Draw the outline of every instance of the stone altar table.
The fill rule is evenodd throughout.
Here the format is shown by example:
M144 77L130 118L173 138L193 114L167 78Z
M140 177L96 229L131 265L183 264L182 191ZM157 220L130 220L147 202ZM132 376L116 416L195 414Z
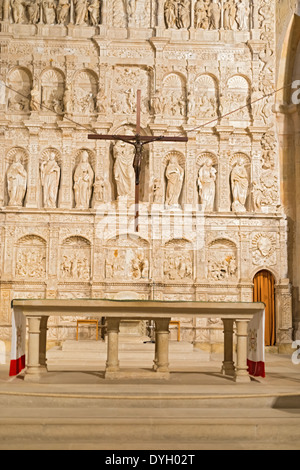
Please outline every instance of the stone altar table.
M155 353L153 371L153 377L169 379L169 325L172 318L184 317L211 318L221 318L224 325L224 359L222 369L223 374L233 376L236 382L245 383L250 382L247 365L248 329L248 324L256 314L263 314L265 307L263 303L240 302L234 303L223 302L146 301L90 300L74 300L13 300L12 305L13 311L22 313L28 320L28 354L25 380L32 381L38 381L41 376L47 372L46 355L47 333L47 324L49 316L107 317L107 357L105 378L116 379L124 377L120 368L118 355L119 333L119 326L122 319L154 320L156 326L155 339ZM236 326L237 346L237 358L235 366L233 359L233 348L234 322Z

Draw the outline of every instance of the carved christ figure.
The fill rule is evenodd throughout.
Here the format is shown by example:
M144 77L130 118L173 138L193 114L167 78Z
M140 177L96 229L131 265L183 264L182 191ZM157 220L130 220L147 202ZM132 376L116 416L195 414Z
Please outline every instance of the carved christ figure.
M117 186L117 193L118 199L123 198L127 198L131 199L134 198L135 190L135 172L133 167L134 153L134 149L130 146L124 142L118 142L114 147L114 155L115 159L114 172L114 176Z
M22 206L25 195L27 184L27 173L21 162L22 157L21 153L17 153L15 157L15 161L10 167L7 173L8 192L10 200L8 206L20 207Z
M247 198L249 185L249 181L247 171L244 164L243 159L240 158L234 167L231 174L231 182L233 199L232 210L235 212L246 212L245 206Z
M88 209L90 206L90 202L92 193L92 189L94 180L94 173L90 164L88 160L89 156L87 151L82 151L81 161L75 170L74 179L74 186L76 209Z
M203 207L205 211L209 212L213 212L214 208L215 197L216 189L216 176L217 172L215 168L214 168L210 159L207 159L204 165L200 168L198 181L199 189L200 200Z
M57 208L57 199L58 189L60 177L60 168L55 159L55 153L51 152L48 159L42 163L41 168L41 179L43 188L44 204L44 208Z
M168 181L167 187L166 198L166 206L175 206L179 205L179 198L182 190L184 175L184 171L178 162L177 156L173 155L170 159L166 171L166 177Z

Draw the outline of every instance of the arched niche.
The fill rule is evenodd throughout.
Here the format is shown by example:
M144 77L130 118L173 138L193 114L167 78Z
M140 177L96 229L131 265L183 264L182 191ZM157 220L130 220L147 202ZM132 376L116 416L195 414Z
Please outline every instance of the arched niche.
M21 278L39 280L45 279L46 275L46 266L47 260L46 249L47 243L42 237L35 235L26 235L17 241L15 249L15 272L16 278Z
M242 75L235 75L228 79L227 86L227 103L228 107L225 111L229 113L234 111L236 111L229 116L230 121L250 121L251 112L250 105L250 81Z
M164 255L163 266L163 277L164 281L177 282L192 282L194 278L194 255L193 244L189 241L185 239L173 239L164 244L163 251Z
M183 182L178 184L178 189L175 191L177 192L175 204L173 205L177 205L177 201L178 199L178 204L182 207L185 201L184 194L185 196L186 176L186 159L183 153L176 150L172 150L167 152L162 161L163 166L164 170L164 189L165 187L164 196L164 200L167 204L167 198L168 188L169 182L167 176L167 172L168 168L172 161L174 162L175 166L180 167L183 173Z
M29 70L21 67L17 67L10 71L7 78L7 83L12 88L7 90L7 108L8 112L20 114L29 112L29 107L30 97L32 85L32 76Z
M181 74L173 72L164 77L162 85L162 114L163 118L183 119L186 117L187 111L186 104L187 100L186 79Z
M4 206L11 205L10 184L16 184L18 179L18 185L23 185L23 189L19 190L24 194L22 201L22 205L25 205L28 180L28 154L26 150L21 147L15 147L9 150L5 158L5 179L4 186L5 184L4 193ZM8 181L11 177L14 181ZM16 166L15 170L12 169ZM13 173L15 174L8 174Z
M105 242L104 257L105 261L104 272L104 276L107 281L118 280L116 281L129 280L134 281L149 280L150 276L150 247L148 241L134 234L121 234Z
M90 208L92 204L94 184L95 178L95 153L91 150L87 148L81 148L75 152L72 162L73 167L72 174L73 202L73 207L86 210ZM87 195L80 201L81 197L76 200L76 185L81 183L82 181L84 188L83 186L82 191Z
M232 210L235 212L243 212L251 210L251 186L252 176L251 159L246 153L242 152L236 152L231 156L229 160L230 166L230 177L231 199ZM238 183L241 188L240 191L241 195L238 199L238 203L236 205L235 202L233 176L234 171L238 172ZM240 209L236 209L234 206L240 207Z
M92 115L96 114L96 102L98 90L98 79L96 75L93 71L85 69L77 73L74 79L73 86L74 114L83 115Z
M228 283L232 282L236 283L238 279L238 256L236 244L231 241L227 239L217 239L210 244L208 248L207 255L207 279L211 282L221 282Z
M62 243L60 249L60 258L59 277L61 282L89 282L91 278L91 245L90 241L83 237L76 235L66 238Z
M195 85L195 98L196 114L196 118L212 118L217 116L218 114L219 96L218 83L216 78L208 74L203 74L196 78Z
M56 198L54 198L52 202L54 203L52 208L58 207L59 195L59 191L61 179L62 156L59 150L54 147L46 147L42 152L40 157L39 166L39 190L38 195L39 203L39 207L47 207L47 203L45 206L45 198L44 196L45 188L43 184L43 177L45 173L49 176L51 180L49 190L52 193L51 198L56 191Z
M218 157L212 152L207 151L202 153L196 158L197 178L197 183L198 202L204 206L203 209L209 212L216 211L218 207ZM204 176L205 184L202 180Z
M62 71L54 68L51 68L46 70L42 73L40 81L41 83L41 102L44 107L42 107L42 112L47 113L50 111L54 111L55 113L62 114L64 110L63 102L63 98L65 89L65 77Z

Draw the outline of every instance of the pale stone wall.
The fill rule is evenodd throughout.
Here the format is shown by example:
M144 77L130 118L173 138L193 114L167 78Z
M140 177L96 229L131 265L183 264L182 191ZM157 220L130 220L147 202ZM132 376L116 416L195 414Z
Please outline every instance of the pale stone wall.
M273 112L274 96L252 106L250 102L274 90L276 57L275 2L254 1L226 2L218 9L219 2L208 2L204 9L200 2L183 1L174 18L171 1L101 2L101 11L91 5L87 15L80 1L65 2L66 10L59 9L63 2L47 2L48 10L14 10L8 1L4 1L0 35L1 55L1 78L8 86L0 104L0 146L1 182L0 186L1 268L0 338L8 340L10 336L10 301L14 298L113 298L125 292L141 299L234 301L252 300L253 278L260 269L268 269L275 275L277 287L277 340L280 344L292 342L291 290L288 277L287 252L287 220L280 203L278 143ZM136 90L142 89L142 128L145 135L189 135L188 144L152 143L145 153L142 174L140 233L127 238L121 235L128 232L126 216L129 210L129 233L132 234L134 211L129 209L133 199L130 171L133 156L130 148L88 139L89 128L101 133L125 133L134 131L136 107ZM222 342L221 322L195 321L182 323L182 339L206 345ZM55 343L74 336L74 320L70 319L49 321L49 339ZM183 179L168 180L168 169L171 165ZM238 113L227 114L240 107Z

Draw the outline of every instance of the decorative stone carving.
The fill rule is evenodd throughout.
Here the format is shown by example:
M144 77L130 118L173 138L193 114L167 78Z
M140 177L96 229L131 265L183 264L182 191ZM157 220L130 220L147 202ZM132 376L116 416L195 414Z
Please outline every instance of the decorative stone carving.
M43 111L48 112L49 110L62 115L63 110L63 106L64 86L65 81L62 72L51 68L46 71L42 76L41 82L42 86L42 99Z
M20 239L17 246L16 257L16 276L24 278L39 279L44 278L46 274L46 245L44 240L39 237L35 236L27 236Z
M57 23L60 24L66 24L68 19L70 8L70 1L68 0L60 0L58 1L57 10Z
M19 67L12 70L8 77L8 84L12 89L8 90L8 111L21 113L24 112L28 112L29 108L29 102L31 86L31 79L30 72L27 70ZM17 94L12 90L17 90L18 92Z
M184 176L184 170L180 164L178 160L178 156L174 153L170 155L167 166L166 171L167 186L166 191L166 206L172 207L173 206L179 206L179 199L182 191Z
M211 159L207 158L204 163L201 167L199 171L198 180L198 186L199 190L200 202L203 206L203 210L209 212L213 212L214 208L216 189L216 180L217 170L213 167L213 163Z
M231 173L231 185L233 201L232 206L232 212L246 212L246 208L245 206L248 194L249 184L248 172L246 171L244 160L241 158L239 158L233 169Z
M253 256L252 254L253 263L254 265L261 266L267 265L272 266L276 264L276 239L271 235L262 233L257 235L253 237L252 244Z
M8 192L9 196L9 201L8 206L13 207L22 207L26 191L27 185L27 172L22 164L22 159L23 155L21 151L17 151L14 158L14 161L8 170L7 175Z
M97 94L97 82L96 78L92 72L88 71L81 71L76 77L73 89L74 89L73 104L74 102L74 113L82 115L91 114L95 113L96 102Z
M91 247L89 241L83 238L78 236L73 236L75 237L70 237L64 241L61 250L61 255L60 276L63 280L76 282L81 281L90 281L91 271L90 263L91 255Z
M186 90L183 78L177 74L173 73L164 78L163 82L162 97L162 101L163 117L181 118L186 116Z
M237 258L236 249L233 243L232 243L227 240L217 240L210 245L208 255L208 280L215 281L235 281L237 277L238 268L237 267Z
M113 152L115 161L114 168L114 178L116 182L117 188L117 196L118 200L125 200L129 199L134 200L135 188L135 174L133 166L134 155L134 148L130 145L123 142L118 142L114 147Z
M47 153L45 160L41 163L41 179L43 190L43 204L45 208L57 208L57 200L58 190L60 178L60 168L56 161L56 154L53 150Z
M168 281L189 281L193 280L193 257L192 244L185 240L170 240L165 246L165 253L164 258L163 269L164 279Z
M92 194L92 190L94 181L94 173L92 168L89 162L89 155L87 151L83 150L80 157L80 162L75 170L74 177L74 188L76 209L89 209Z
M127 236L118 238L107 243L105 262L105 275L106 279L123 279L134 280L149 279L150 270L149 255L149 248L147 243L137 237L125 237Z
M56 4L54 0L43 0L42 4L43 6L43 15L44 23L50 25L54 25L56 21Z

